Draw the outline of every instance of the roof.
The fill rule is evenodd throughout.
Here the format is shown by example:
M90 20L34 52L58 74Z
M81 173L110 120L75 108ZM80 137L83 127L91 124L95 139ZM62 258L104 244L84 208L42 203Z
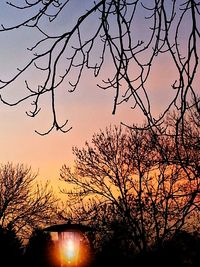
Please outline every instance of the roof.
M65 232L74 231L78 231L85 232L90 231L93 229L90 227L85 225L79 224L65 223L67 224L58 224L47 227L43 229L43 231L54 232Z

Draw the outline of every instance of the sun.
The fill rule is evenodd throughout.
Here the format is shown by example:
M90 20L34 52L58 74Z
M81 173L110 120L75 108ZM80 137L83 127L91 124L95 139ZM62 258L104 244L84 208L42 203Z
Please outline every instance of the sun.
M64 256L66 259L68 263L70 263L74 261L76 257L76 252L77 248L75 247L77 247L74 240L70 239L68 241L67 239L63 245L63 250Z

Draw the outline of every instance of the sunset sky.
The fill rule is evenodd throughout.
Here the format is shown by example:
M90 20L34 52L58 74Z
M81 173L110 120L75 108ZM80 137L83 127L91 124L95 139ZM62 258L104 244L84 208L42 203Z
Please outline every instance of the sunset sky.
M31 166L33 171L39 171L39 178L46 180L50 180L53 184L57 182L59 178L59 171L63 164L71 165L73 161L72 150L73 146L83 147L85 142L90 140L93 134L111 124L119 125L121 121L130 124L133 122L141 122L140 114L130 109L130 104L126 104L118 107L116 114L112 115L114 91L104 91L96 86L97 82L90 71L86 73L79 86L76 91L68 94L67 90L61 92L58 99L59 111L63 120L68 119L70 128L72 125L72 130L65 134L54 131L45 136L41 136L35 133L34 130L43 131L47 130L51 122L51 116L48 111L43 108L40 116L35 118L27 117L25 113L30 107L29 102L11 108L0 103L0 119L1 123L0 138L0 162L4 163L8 162L21 163ZM25 61L26 49L34 39L34 30L32 34L28 31L23 30L6 33L0 33L0 79L4 79L9 76L12 71ZM158 59L153 67L153 71L149 81L149 88L151 88L151 99L154 114L158 114L165 105L171 96L171 91L166 90L174 81L174 69L171 67L169 59L164 56ZM6 7L5 1L1 1L0 6L0 12L1 24L10 25L16 23L19 19L18 11ZM71 17L67 17L67 22L73 22L73 18L86 9L88 0L81 1L75 0L72 8ZM34 84L40 78L33 73L28 73ZM19 83L15 83L15 94L17 95L22 85L19 80ZM65 23L61 20L59 25L60 29L64 27ZM138 23L138 36L143 37ZM48 104L48 99L44 99L44 106ZM109 70L109 64L105 67Z

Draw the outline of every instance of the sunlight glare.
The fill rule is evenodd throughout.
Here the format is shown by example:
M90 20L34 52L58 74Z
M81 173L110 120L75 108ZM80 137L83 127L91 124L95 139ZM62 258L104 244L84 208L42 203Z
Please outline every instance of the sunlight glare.
M66 256L67 260L71 262L74 258L75 256L75 251L76 247L75 249L75 244L73 240L70 239L66 241L64 248L65 258Z

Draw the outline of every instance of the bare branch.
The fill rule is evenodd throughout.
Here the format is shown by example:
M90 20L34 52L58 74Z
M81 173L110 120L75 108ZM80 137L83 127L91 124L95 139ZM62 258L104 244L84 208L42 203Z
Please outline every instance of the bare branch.
M116 114L117 107L125 102L130 102L133 110L141 110L148 123L148 128L161 125L168 112L174 109L181 110L179 124L183 121L187 107L187 103L198 98L197 77L199 70L199 39L200 35L199 24L199 4L197 0L175 1L154 0L148 3L142 0L114 1L101 0L92 4L88 2L88 7L71 25L67 25L61 33L56 32L52 33L51 27L71 8L72 1L66 0L61 2L53 0L47 1L38 0L33 2L27 1L21 5L17 5L11 2L6 3L17 12L29 11L28 16L16 25L10 26L2 25L0 32L19 30L25 27L37 30L42 37L37 40L28 51L32 54L32 58L22 67L18 67L18 72L8 80L1 79L0 86L2 92L1 101L8 105L16 105L31 98L36 108L29 113L33 117L38 115L39 105L39 100L47 94L51 94L52 103L51 107L53 118L51 125L46 133L50 133L53 129L66 131L58 124L55 97L57 91L67 80L68 92L73 92L81 83L85 70L93 70L95 79L100 77L105 67L109 64L110 73L106 73L98 87L105 90L115 90L112 113ZM168 77L171 82L171 86L166 85L166 89L172 96L159 116L152 113L151 89L148 84L153 74L153 65L164 55L170 60L175 73L175 77ZM13 104L2 96L9 86L17 82L22 76L32 69L42 74L43 78L38 91L27 86L27 95L19 99ZM95 28L90 32L85 33L85 26L93 22ZM137 33L139 25L144 31L144 36L138 37ZM186 33L183 40L183 26L187 25ZM77 74L72 82L71 78L72 72ZM62 72L59 70L62 63Z

